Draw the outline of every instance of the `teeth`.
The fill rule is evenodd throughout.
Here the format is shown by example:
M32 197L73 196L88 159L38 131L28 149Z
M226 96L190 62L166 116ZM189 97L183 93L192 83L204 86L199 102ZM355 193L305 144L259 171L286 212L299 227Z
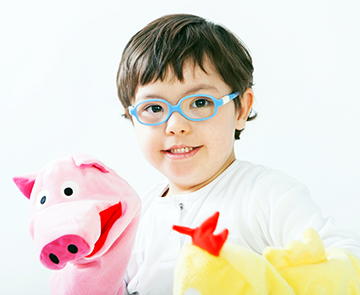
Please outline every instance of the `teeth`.
M171 153L186 153L193 150L193 148L189 147L191 148L189 148L185 147L187 148L175 149L170 150Z

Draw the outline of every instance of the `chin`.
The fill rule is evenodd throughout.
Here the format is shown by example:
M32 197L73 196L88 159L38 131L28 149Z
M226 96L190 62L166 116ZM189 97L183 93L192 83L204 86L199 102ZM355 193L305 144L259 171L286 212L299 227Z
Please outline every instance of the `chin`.
M162 172L164 176L171 180L176 180L176 182L187 182L192 179L196 179L199 172L197 171L193 168L177 166L178 167L173 167L165 169Z

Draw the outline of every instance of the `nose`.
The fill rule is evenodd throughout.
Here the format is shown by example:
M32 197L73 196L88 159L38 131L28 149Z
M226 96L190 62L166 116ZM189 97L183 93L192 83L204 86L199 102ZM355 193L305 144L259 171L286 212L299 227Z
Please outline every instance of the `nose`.
M40 255L40 259L43 264L49 269L58 270L64 268L67 263L81 258L85 256L91 251L89 246L82 237L75 235L65 235L50 243L45 246L42 250Z
M178 112L173 112L169 118L166 123L166 133L169 134L184 134L189 133L190 129L190 122Z

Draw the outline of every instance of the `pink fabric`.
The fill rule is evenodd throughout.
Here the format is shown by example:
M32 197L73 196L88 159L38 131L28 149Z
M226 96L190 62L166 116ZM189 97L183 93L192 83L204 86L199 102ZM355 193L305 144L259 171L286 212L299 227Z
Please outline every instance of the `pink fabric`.
M30 199L31 192L33 188L35 181L36 175L26 175L28 176L18 177L14 177L13 180L22 193L29 199Z
M122 213L121 202L120 203L112 206L107 209L104 210L99 213L100 217L101 225L101 234L99 238L95 244L93 250L90 254L86 256L87 258L92 256L96 254L102 247L103 246L110 231L114 223L121 217Z
M51 294L105 294L123 294L123 279L130 256L141 211L141 201L137 194L128 183L116 174L111 168L107 167L101 162L88 155L78 154L54 160L46 165L37 175L35 181L28 176L14 178L15 183L24 194L30 198L30 216L29 229L34 242L37 255L45 266L51 269L59 269L53 273L50 285ZM34 186L29 186L32 181Z
M42 250L40 255L40 259L44 266L54 270L59 270L64 268L69 261L74 261L83 257L89 252L90 248L88 244L80 236L74 235L64 235L46 245Z
M96 159L96 161L92 156L85 154L74 154L73 157L74 161L77 166L82 168L86 167L90 167L92 166L96 168L105 173L107 173L109 172L104 164L100 161Z

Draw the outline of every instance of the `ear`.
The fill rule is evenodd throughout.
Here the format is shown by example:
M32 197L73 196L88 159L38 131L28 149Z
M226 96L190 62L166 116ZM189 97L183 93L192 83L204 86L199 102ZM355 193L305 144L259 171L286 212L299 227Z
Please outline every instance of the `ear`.
M102 172L105 173L109 173L109 171L108 169L103 163L91 156L86 154L76 154L72 155L74 161L77 167L78 166L80 168L92 167L96 168Z
M36 174L31 174L33 175L29 175L18 177L14 177L13 180L16 185L23 194L29 199L30 199L31 194L36 178Z
M245 128L245 125L251 110L253 104L254 96L253 90L249 87L244 93L240 100L241 106L241 107L238 111L238 115L236 127L237 130L241 130Z

